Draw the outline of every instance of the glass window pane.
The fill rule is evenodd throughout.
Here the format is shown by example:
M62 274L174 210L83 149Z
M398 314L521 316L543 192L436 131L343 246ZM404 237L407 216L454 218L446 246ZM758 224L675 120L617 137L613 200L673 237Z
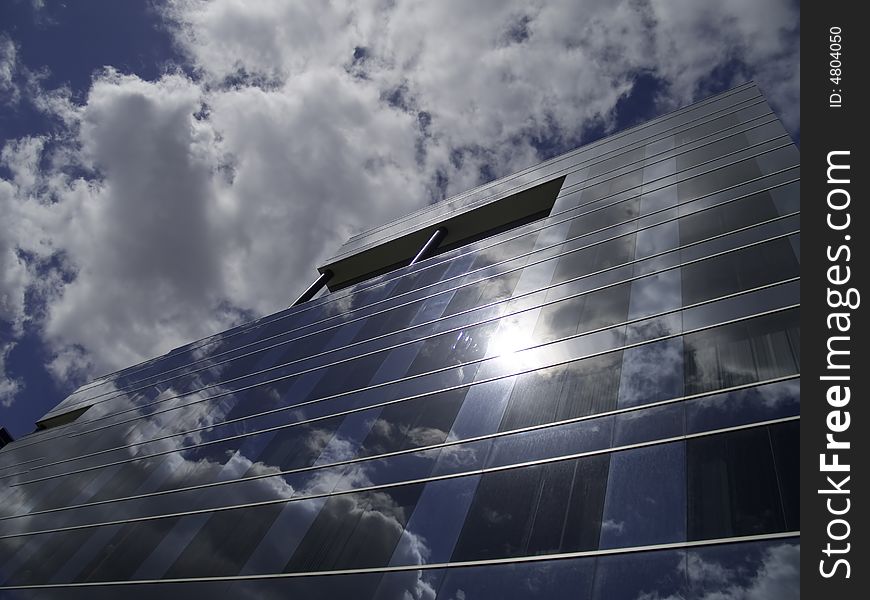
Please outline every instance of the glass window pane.
M785 516L786 529L796 531L800 529L800 492L799 488L800 476L800 449L799 445L800 435L800 425L798 420L771 426L769 430L774 454L775 462Z
M510 399L498 431L505 431L604 412L615 408L620 375L621 353L609 353L603 355L521 375L517 377Z
M679 599L687 597L687 586L685 560L685 553L681 551L668 550L666 551L633 553L598 557L594 589L592 599L599 600Z
M667 399L684 396L683 349L683 338L677 337L626 349L623 353L623 363L619 391L619 407L623 408L641 405Z
M799 367L799 326L797 309L721 326L684 336L686 379L686 394L689 395L779 377L797 374Z
M662 406L627 412L615 415L614 434L613 446L619 446L632 444L678 436L684 434L684 403L675 403Z
M785 529L782 507L767 428L755 428L691 439L687 443L688 475L688 508L689 540L696 540L777 532Z
M792 600L800 597L799 575L800 549L798 540L779 540L705 546L689 549L687 559L689 580L693 598L702 599L720 597L726 592L730 598L762 598L766 600Z
M681 442L615 452L611 457L600 542L600 548L615 548L684 541L686 537L685 445Z
M326 502L285 568L289 572L376 567L387 565L422 489L422 485L412 485L373 491L333 496Z
M480 479L479 475L469 476L430 482L426 483L415 509L397 545L389 564L393 566L415 564L444 563L449 561L473 498Z
M800 379L794 379L695 399L686 405L686 427L689 434L785 417L798 415L800 411Z
M437 596L437 600L491 600L495 599L512 600L524 600L530 598L545 598L549 600L575 600L587 598L594 574L594 558L582 558L578 559L448 569L442 586Z

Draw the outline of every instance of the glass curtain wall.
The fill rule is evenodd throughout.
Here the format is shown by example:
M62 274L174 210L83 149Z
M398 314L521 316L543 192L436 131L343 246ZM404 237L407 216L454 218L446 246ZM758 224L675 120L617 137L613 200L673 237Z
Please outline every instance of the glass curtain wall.
M799 547L798 465L799 391L799 153L754 84L747 84L477 189L472 196L505 195L517 187L565 176L551 215L229 330L86 384L49 414L87 408L74 422L36 432L0 449L0 598L180 597L431 598L705 598L725 590L750 595L761 589L796 590ZM418 227L426 215L416 214L379 229L369 238Z

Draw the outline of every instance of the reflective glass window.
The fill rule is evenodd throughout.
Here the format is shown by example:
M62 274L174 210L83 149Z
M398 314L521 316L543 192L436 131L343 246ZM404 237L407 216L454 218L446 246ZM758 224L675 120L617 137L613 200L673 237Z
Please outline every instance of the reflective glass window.
M506 431L556 421L605 412L615 408L620 376L621 353L616 352L569 363L565 365L530 372L517 376L499 431Z
M791 600L800 597L800 547L797 539L787 539L704 546L687 549L688 576L691 589L691 598L703 599L722 596L725 590L731 598L746 598L759 597L768 600Z
M469 388L458 389L417 398L385 406L380 412L363 444L361 455L366 456L381 454L442 443L446 439Z
M697 540L777 532L785 530L785 525L771 444L767 429L762 427L696 438L687 441L688 501L688 518L689 540Z
M680 550L662 550L664 551L621 554L598 557L595 581L592 599L599 600L679 599L687 597L687 587L685 553Z
M720 234L774 218L784 213L779 211L770 192L761 192L730 202L720 204L708 209L683 215L678 222L679 228L680 244L685 245L697 242ZM685 210L696 210L694 203L685 206Z
M683 300L686 305L765 285L777 281L799 276L800 271L798 262L787 239L780 238L775 240L682 266L682 290Z
M564 461L489 473L483 475L452 558L461 561L591 549L596 547L600 524L608 455L601 455L568 461Z
M799 371L799 323L797 310L790 310L685 335L684 344L687 395L795 374Z
M326 502L285 568L287 572L377 567L387 565L410 515L413 511L422 489L422 485L411 485L366 492L345 494L332 497Z
M436 600L490 600L494 599L517 600L532 598L546 598L550 600L586 600L593 579L594 567L594 558L581 558L568 560L522 563L448 569Z
M676 542L686 540L685 445L681 442L677 442L617 452L612 455L601 529L600 548L614 548Z
M553 278L553 283L558 283L595 272L630 261L634 258L635 244L635 235L626 235L567 254L559 258Z

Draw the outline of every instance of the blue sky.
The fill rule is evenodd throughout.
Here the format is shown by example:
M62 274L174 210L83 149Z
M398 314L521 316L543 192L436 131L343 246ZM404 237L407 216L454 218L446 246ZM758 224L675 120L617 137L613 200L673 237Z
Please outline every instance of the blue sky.
M80 383L283 306L309 283L317 263L341 244L348 235L749 79L756 79L795 138L799 140L798 9L793 2L736 0L728 3L681 0L510 2L335 2L328 5L263 0L246 6L232 0L151 2L14 0L0 4L0 424L19 436L33 429L33 422Z

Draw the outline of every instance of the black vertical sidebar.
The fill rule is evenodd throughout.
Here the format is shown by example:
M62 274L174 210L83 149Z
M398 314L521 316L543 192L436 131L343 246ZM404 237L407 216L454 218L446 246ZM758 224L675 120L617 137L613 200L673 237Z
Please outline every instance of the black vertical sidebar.
M870 536L866 528L870 498L859 490L870 490L870 471L866 468L870 447L870 413L867 409L870 366L863 348L870 341L864 302L870 302L870 297L861 297L868 268L868 254L859 249L868 244L867 184L870 168L867 158L868 131L864 117L869 108L866 81L868 24L858 14L861 3L836 1L804 3L801 8L801 87L802 298L801 535L801 592L804 598L853 599L868 597L870 586Z

